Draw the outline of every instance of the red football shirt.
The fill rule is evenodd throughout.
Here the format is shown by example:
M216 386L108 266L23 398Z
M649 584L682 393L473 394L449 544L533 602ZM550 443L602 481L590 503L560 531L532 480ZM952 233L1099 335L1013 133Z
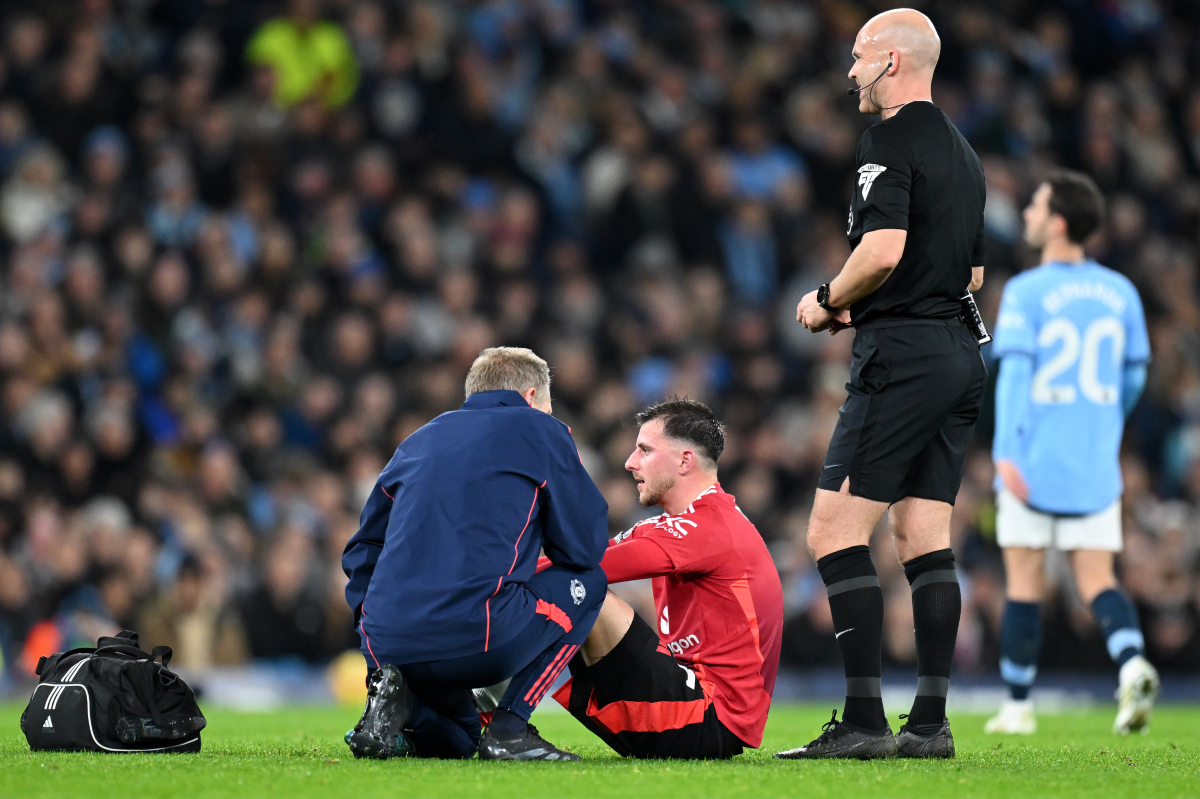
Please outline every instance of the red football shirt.
M783 615L782 591L777 570L758 531L737 506L734 496L723 491L718 483L700 495L685 512L675 516L665 514L643 521L612 541L601 563L611 583L652 577L660 643L699 675L722 723L747 745L757 747L761 744L779 664Z

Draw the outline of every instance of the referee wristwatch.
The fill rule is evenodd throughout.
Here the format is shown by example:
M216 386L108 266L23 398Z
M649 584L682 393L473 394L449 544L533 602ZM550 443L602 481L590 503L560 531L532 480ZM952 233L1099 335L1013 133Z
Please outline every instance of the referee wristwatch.
M819 306L831 313L835 314L842 309L829 304L830 289L830 285L827 283L822 285L817 289L816 301Z

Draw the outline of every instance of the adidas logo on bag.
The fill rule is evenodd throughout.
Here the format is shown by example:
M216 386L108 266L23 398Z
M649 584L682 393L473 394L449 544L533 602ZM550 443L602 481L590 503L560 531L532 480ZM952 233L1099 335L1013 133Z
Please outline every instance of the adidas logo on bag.
M49 717L48 715L42 726L42 730L47 733L54 733L55 731L50 715Z

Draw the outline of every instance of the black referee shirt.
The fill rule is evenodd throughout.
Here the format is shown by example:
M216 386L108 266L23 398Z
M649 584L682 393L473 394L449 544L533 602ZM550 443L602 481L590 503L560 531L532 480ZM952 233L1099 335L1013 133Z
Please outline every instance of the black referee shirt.
M983 214L986 191L982 166L972 148L941 110L929 102L910 102L888 119L868 129L861 138L857 154L858 173L846 232L852 247L856 247L865 233L882 229L901 229L909 231L901 261L882 286L850 306L854 324L890 318L953 318L960 313L959 297L971 281L971 266L983 266Z

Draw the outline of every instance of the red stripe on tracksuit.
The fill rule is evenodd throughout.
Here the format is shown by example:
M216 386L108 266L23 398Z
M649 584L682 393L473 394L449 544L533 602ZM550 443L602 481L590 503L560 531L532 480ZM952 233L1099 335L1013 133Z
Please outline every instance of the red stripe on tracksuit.
M372 658L375 662L377 668L380 667L379 661L373 652L370 642L369 637L365 631L362 619L366 618L365 606L363 607L361 612L362 618L360 621L359 628L367 645L368 650L370 653Z
M527 529L532 518L532 512L536 505L540 489L545 486L547 481L544 480L541 485L535 487L535 493L528 513L526 522L514 544L514 559L507 575L511 575L519 556L519 543ZM485 652L489 651L490 635L490 599L498 593L502 586L503 576L498 581L497 588L485 603L486 626L485 631Z
M558 653L526 693L524 701L529 704L536 704L535 696L540 696L553 682L557 674L556 668L561 672L561 667L566 665L577 646L565 645Z
M535 608L535 613L546 616L549 620L558 624L563 628L565 632L570 632L573 627L572 623L568 615L559 607L542 599L538 599Z
M546 693L558 678L562 672L567 666L578 650L580 646L572 646L566 656L555 668L554 672L537 693L532 704L535 705L540 704Z

